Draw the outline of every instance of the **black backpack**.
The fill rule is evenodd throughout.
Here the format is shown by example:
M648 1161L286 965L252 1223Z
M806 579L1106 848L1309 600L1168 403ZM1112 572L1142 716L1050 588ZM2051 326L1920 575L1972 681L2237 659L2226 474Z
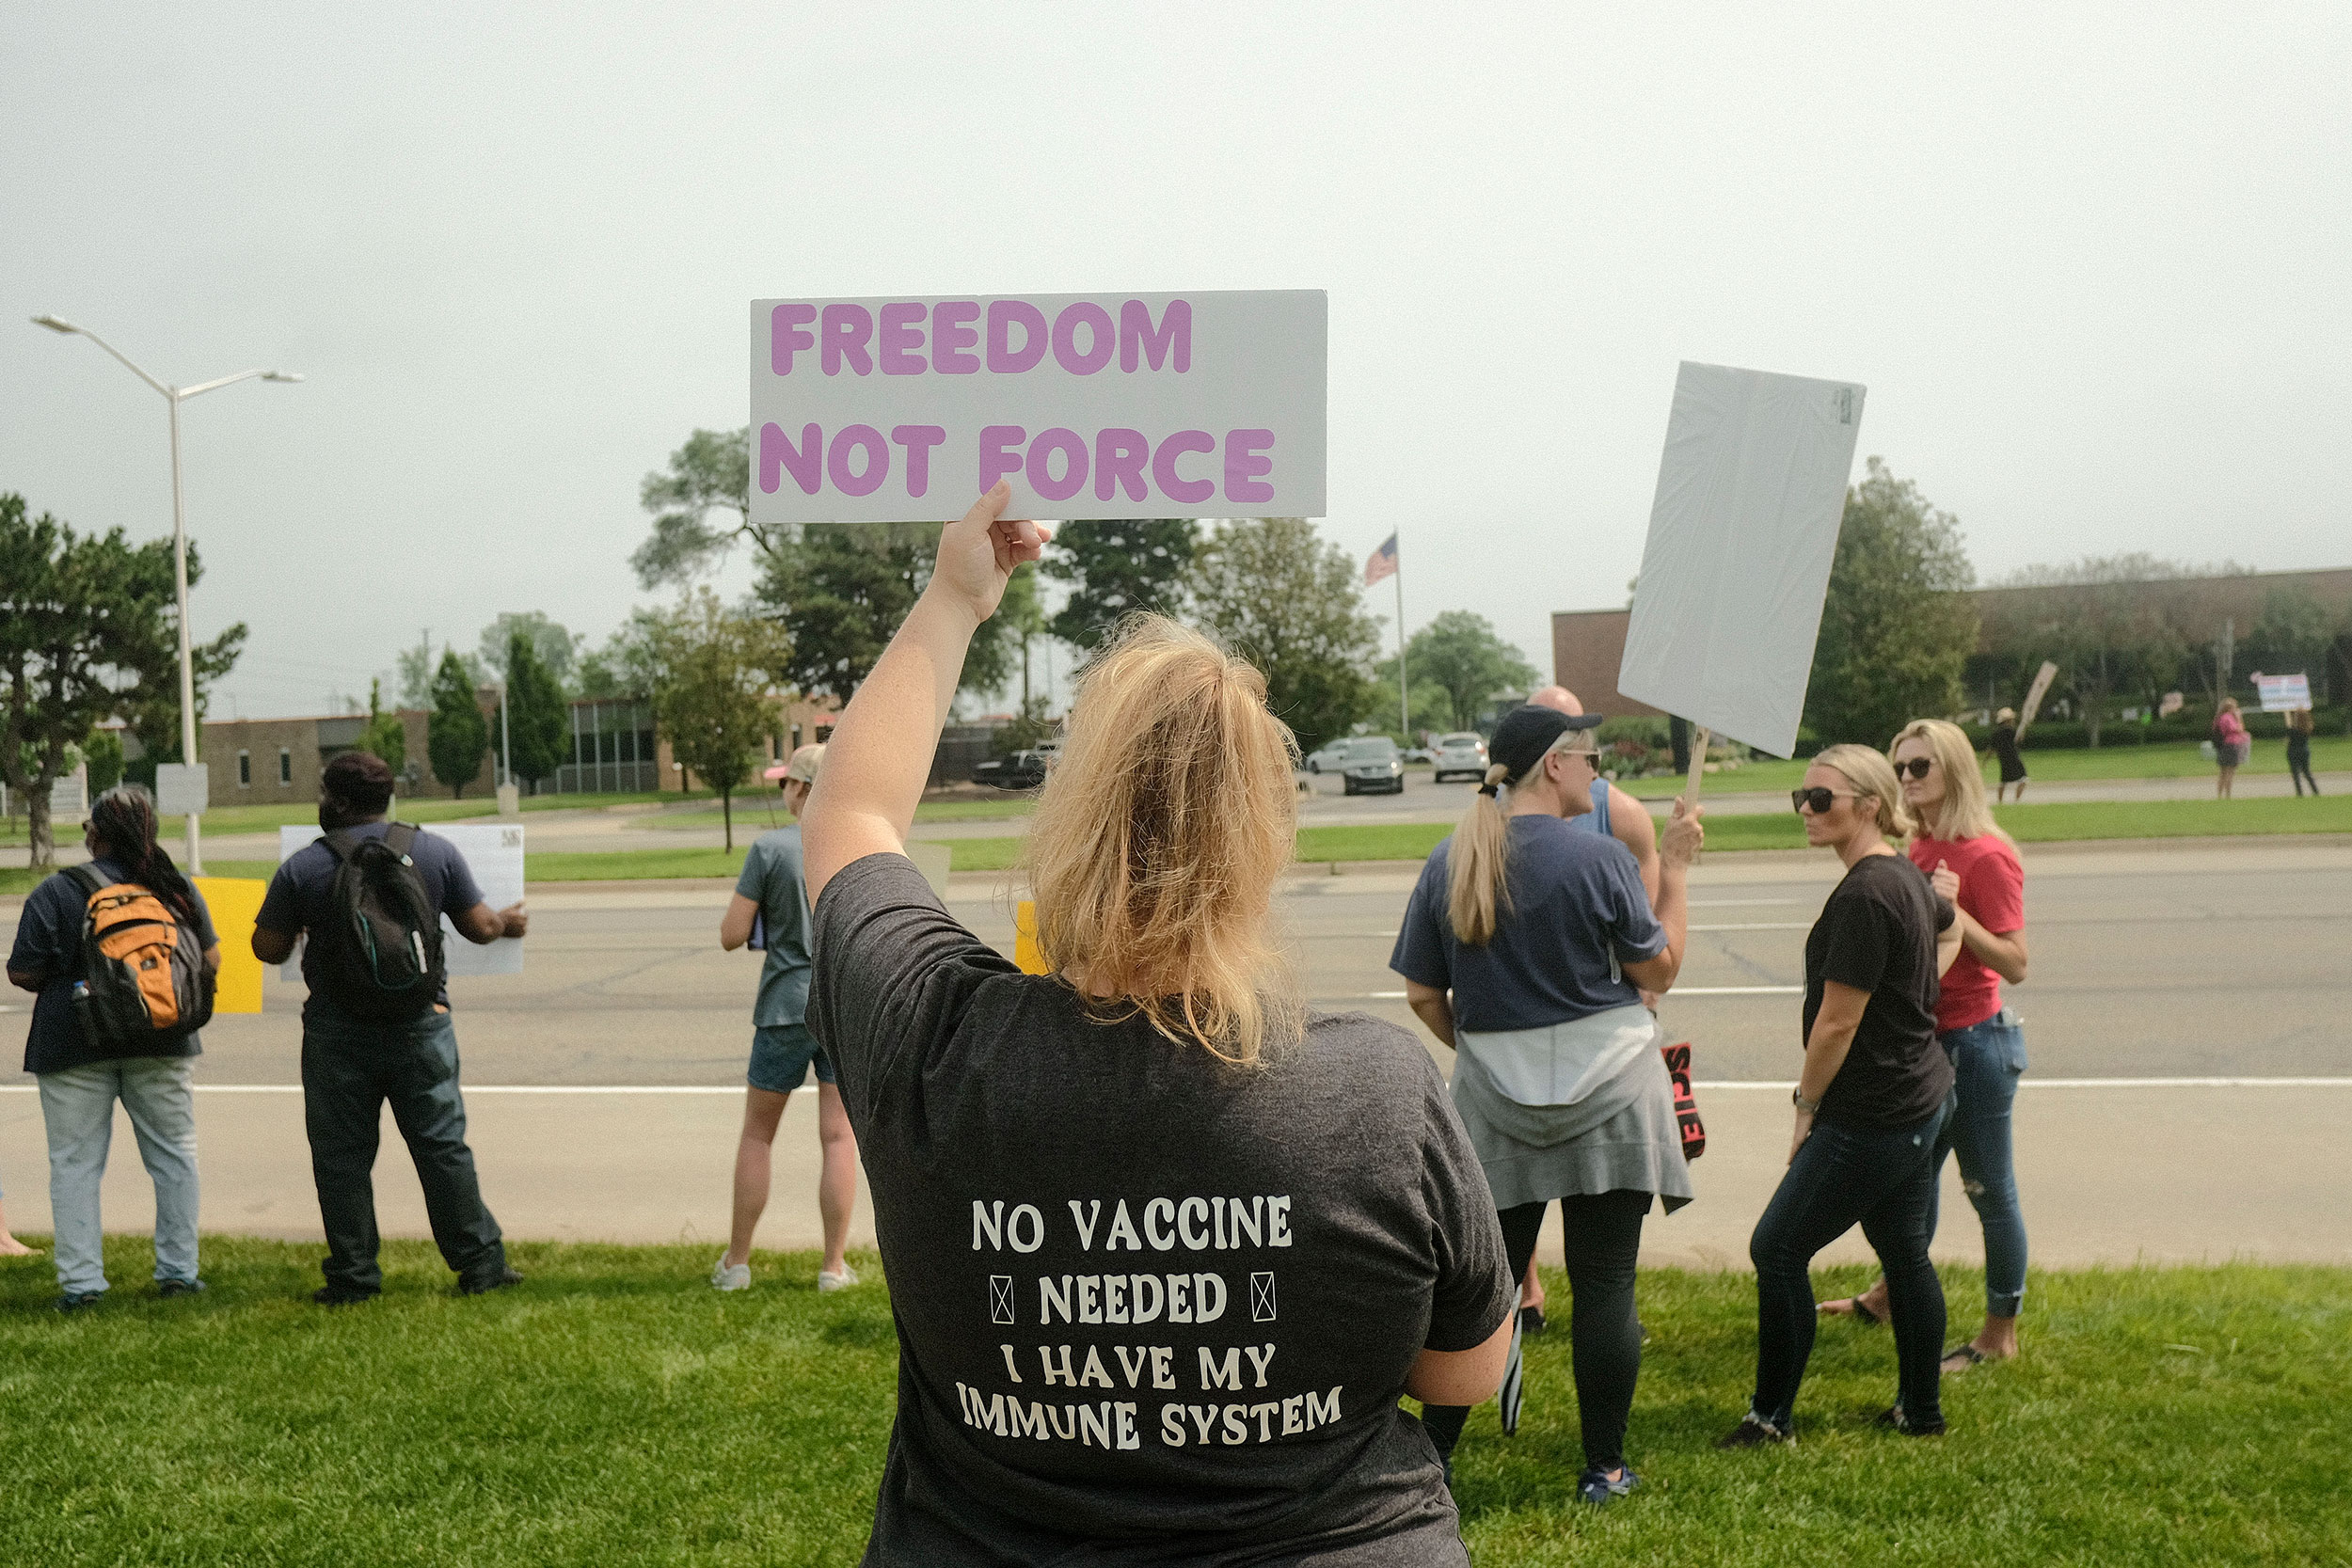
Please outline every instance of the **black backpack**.
M87 865L75 865L64 873L86 897L72 1002L86 1047L103 1060L177 1053L177 1044L210 1020L215 1001L214 978L205 970L200 935L193 924L182 921L163 899L142 884L107 882Z
M326 833L322 841L337 862L325 921L310 929L310 976L335 1005L369 1022L398 1022L416 1018L433 1006L447 979L440 915L409 852L419 829L397 821L380 837L359 837L348 829Z

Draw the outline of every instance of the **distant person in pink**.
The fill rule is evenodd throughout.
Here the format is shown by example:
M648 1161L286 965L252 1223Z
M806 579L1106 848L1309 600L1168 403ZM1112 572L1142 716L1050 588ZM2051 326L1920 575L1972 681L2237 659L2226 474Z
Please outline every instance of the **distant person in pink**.
M2213 738L2218 770L2217 795L2218 799L2232 799L2235 772L2247 760L2250 748L2250 736L2240 715L2240 705L2235 698L2224 698L2221 703L2213 724Z

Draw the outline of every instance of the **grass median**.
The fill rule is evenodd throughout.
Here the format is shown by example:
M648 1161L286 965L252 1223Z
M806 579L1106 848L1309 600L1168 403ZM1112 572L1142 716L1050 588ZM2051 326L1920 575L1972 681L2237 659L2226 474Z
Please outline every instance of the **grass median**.
M45 1259L0 1267L0 1326L10 1418L0 1426L0 1533L11 1560L70 1568L85 1564L834 1564L863 1550L894 1411L898 1349L879 1264L860 1257L867 1285L818 1296L814 1254L757 1256L755 1290L723 1298L707 1290L708 1248L516 1244L524 1286L480 1299L455 1298L429 1243L387 1243L387 1294L358 1308L315 1308L316 1244L207 1237L205 1296L162 1302L143 1283L152 1253L135 1238L108 1239L114 1300L59 1320ZM1754 1369L1754 1285L1747 1275L1645 1271L1639 1291L1648 1342L1628 1447L1645 1487L1600 1513L1573 1502L1580 1460L1565 1324L1528 1343L1525 1424L1506 1441L1488 1404L1474 1412L1456 1461L1456 1490L1473 1560L1519 1564L1751 1564L1809 1568L1850 1561L2269 1564L2342 1561L2352 1549L2352 1451L2340 1439L2342 1390L2352 1382L2352 1269L2239 1266L2035 1275L2023 1360L1947 1381L1947 1438L1906 1441L1872 1429L1895 1381L1887 1331L1823 1327L1801 1402L1798 1449L1725 1454L1710 1448L1744 1405ZM1981 1290L1973 1271L1945 1269L1947 1295L1963 1309ZM1821 1272L1823 1292L1860 1288L1866 1269Z

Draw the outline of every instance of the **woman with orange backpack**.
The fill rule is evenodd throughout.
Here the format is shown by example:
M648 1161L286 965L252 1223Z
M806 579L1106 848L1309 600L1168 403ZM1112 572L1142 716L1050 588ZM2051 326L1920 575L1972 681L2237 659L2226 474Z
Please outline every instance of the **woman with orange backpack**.
M131 1118L144 1164L155 1185L155 1277L161 1296L183 1295L205 1289L198 1274L199 1192L191 1088L193 1058L201 1052L197 1029L208 1019L220 954L205 902L159 845L153 800L136 785L121 785L94 801L84 833L91 861L48 877L25 900L7 970L9 982L37 995L24 1067L39 1079L51 1165L51 1196L60 1312L97 1305L108 1288L103 1260L100 1194L118 1099Z

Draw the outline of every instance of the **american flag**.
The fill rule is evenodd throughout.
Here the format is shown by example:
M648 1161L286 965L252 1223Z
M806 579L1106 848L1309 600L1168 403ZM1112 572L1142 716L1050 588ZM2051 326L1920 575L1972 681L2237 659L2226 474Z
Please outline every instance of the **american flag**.
M1396 573L1399 566L1398 542L1396 534L1392 533L1370 558L1365 568L1364 582L1366 586L1372 586Z

